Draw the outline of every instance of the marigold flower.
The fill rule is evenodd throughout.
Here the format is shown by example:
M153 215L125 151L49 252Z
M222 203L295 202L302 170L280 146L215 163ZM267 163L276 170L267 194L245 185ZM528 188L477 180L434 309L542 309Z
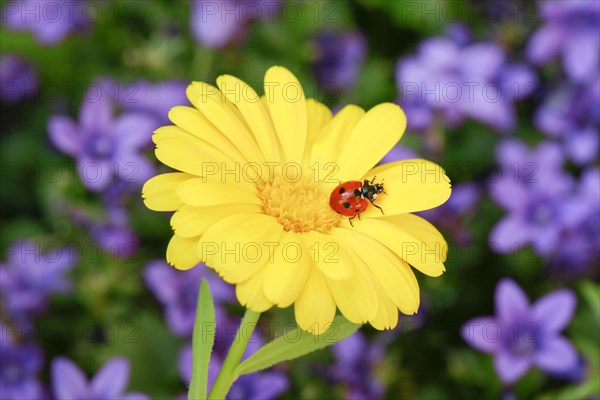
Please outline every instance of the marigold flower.
M427 221L410 213L432 208L444 203L450 195L450 183L443 170L435 164L421 159L403 160L374 167L400 139L406 127L405 113L394 103L381 104L366 112L355 105L347 105L334 116L327 107L313 99L305 99L301 85L293 74L282 66L269 68L265 76L265 96L259 96L252 87L232 76L224 75L217 79L218 89L203 82L194 82L187 88L187 96L194 107L173 107L168 116L175 125L159 128L153 136L157 159L180 172L162 174L151 179L143 187L143 198L148 208L158 211L176 211L170 220L175 233L167 248L167 262L179 269L190 269L202 261L228 282L236 285L236 295L241 304L253 311L262 312L274 306L287 307L294 304L295 318L300 327L315 334L324 332L333 320L337 307L348 320L357 323L369 323L379 330L396 327L399 310L406 314L415 314L419 305L419 286L410 265L431 277L443 274L447 246L441 234ZM385 183L385 191L374 201L384 212L370 205L353 223L330 208L329 197L339 182L373 180Z

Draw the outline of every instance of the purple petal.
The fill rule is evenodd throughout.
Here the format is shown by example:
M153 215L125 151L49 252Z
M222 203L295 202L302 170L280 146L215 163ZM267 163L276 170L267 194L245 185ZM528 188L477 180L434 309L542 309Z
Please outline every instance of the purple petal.
M107 160L99 161L93 161L87 158L82 158L77 162L77 167L80 178L85 187L93 191L100 191L106 188L114 179L112 161Z
M242 33L245 26L245 21L243 17L242 7L236 2L228 0L212 1L200 0L193 2L190 24L192 32L196 40L206 47L216 49L224 47Z
M92 392L96 398L102 398L113 399L118 397L122 394L126 387L129 379L130 367L129 362L123 357L115 357L108 361L104 365L96 374L92 380L91 385Z
M567 153L572 160L578 165L584 165L593 161L598 153L598 150L600 142L597 131L592 128L586 130L574 133L569 136L565 143Z
M532 364L532 361L529 357L517 356L507 351L500 351L494 359L494 366L498 375L502 381L508 384L514 383L528 371Z
M53 116L48 123L48 130L50 139L55 146L64 153L75 157L81 148L81 140L75 121L69 117L59 116Z
M178 294L177 289L176 279L173 268L169 266L163 261L154 261L149 263L144 272L144 279L147 285L158 300L164 303L172 302L176 299Z
M88 398L89 392L88 394L87 380L80 368L67 358L59 357L53 360L51 367L51 376L53 391L55 398L63 400L79 400Z
M493 228L490 234L490 241L489 246L495 251L502 254L511 253L523 247L531 241L530 234L526 223L517 215L511 214L499 221Z
M563 61L564 67L569 76L575 80L580 81L586 81L592 78L598 69L599 59L599 50L600 40L596 35L580 34L571 38L563 50Z
M461 329L461 336L469 345L480 351L487 353L492 353L497 351L502 335L502 328L493 317L480 317L471 320L464 324Z
M88 132L102 133L106 133L110 131L112 120L112 102L108 96L99 96L101 97L92 98L83 102L81 106L79 116L81 127Z
M494 77L505 60L505 56L497 45L489 43L481 43L472 45L463 50L460 57L461 59L461 65L464 72L468 79L475 80L482 78L488 80Z
M118 166L118 174L122 181L133 186L140 186L154 175L156 171L154 165L141 154L130 153L128 154L119 154L118 158L116 162Z
M495 298L496 314L500 321L508 323L516 322L525 316L529 309L529 301L526 295L518 284L513 280L509 278L503 278L498 284L495 291Z
M543 342L542 346L538 353L536 354L535 361L538 366L545 371L559 373L568 371L576 366L578 360L576 351L570 342L563 337L557 336L548 339L547 341Z
M565 328L571 319L574 313L576 304L576 298L572 291L565 289L561 289L546 295L537 300L532 307L532 318L541 326L546 330L557 332Z
M151 143L151 138L153 131L159 127L157 120L149 116L142 113L129 112L122 115L115 121L113 128L118 141L121 145L127 149L137 149Z
M552 58L557 55L562 45L564 33L560 30L551 25L547 25L538 29L532 36L527 46L526 51L527 57L533 64L544 64Z

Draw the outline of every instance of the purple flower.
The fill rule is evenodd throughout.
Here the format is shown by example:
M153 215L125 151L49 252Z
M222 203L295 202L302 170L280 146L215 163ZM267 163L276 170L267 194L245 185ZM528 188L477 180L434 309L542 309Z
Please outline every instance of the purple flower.
M106 96L102 96L96 102L84 101L80 109L79 124L69 117L61 116L53 116L48 123L48 131L53 144L61 151L76 158L79 176L86 187L94 191L101 191L114 181L113 175L128 183L139 185L151 177L154 173L154 168L151 163L140 154L140 150L150 143L151 134L157 125L157 120L143 113L133 112L123 114L117 118L113 118L112 101Z
M583 273L596 267L600 250L600 203L597 199L600 199L600 168L591 168L583 173L581 177L574 195L565 203L566 222L566 227L561 234L560 239L561 245L555 247L549 256L551 267L577 274Z
M546 23L532 35L526 49L527 57L532 62L539 65L544 64L560 55L565 70L570 78L577 81L589 81L597 76L599 67L600 41L600 3L596 1L580 0L552 0L541 3L540 10L540 16Z
M58 399L65 400L98 399L149 400L149 397L141 393L134 393L124 394L125 389L129 380L130 368L128 360L122 357L115 357L107 361L89 382L84 373L77 365L67 358L61 357L57 357L52 361L51 370L51 379L54 396Z
M264 371L241 376L237 379L231 388L227 396L227 400L238 400L259 398L266 400L275 399L288 390L288 380L284 373L277 371ZM208 391L212 387L237 331L238 325L225 312L218 312L214 347L212 352L208 374ZM185 345L180 354L178 364L180 373L185 383L189 385L192 373L192 345ZM263 343L259 334L255 330L250 339L242 360L246 359L260 349Z
M320 34L315 38L316 52L316 57L313 66L319 84L329 90L334 92L338 92L350 90L355 85L359 71L366 57L367 45L365 37L358 31L343 32L345 33L325 32Z
M473 347L482 352L494 354L494 367L501 380L509 385L521 378L534 364L549 374L563 374L575 368L578 362L578 356L571 343L560 334L572 318L576 303L576 296L568 289L557 290L541 298L531 306L524 291L513 280L506 278L498 283L495 293L496 317L481 317L470 320L461 328L461 334L464 340Z
M191 337L195 320L199 287L202 277L206 278L209 284L214 301L217 305L235 301L234 292L232 287L214 274L204 265L184 271L176 270L163 261L151 261L144 271L144 277L146 284L164 308L168 325L173 332L181 336ZM221 307L216 307L216 313L222 313ZM224 319L224 316L216 315L219 320Z
M279 9L279 0L261 0L249 2L232 0L197 0L191 2L192 11L190 21L191 29L195 39L203 46L213 49L220 49L232 43L242 41L246 35L248 22L260 20L274 21Z
M106 213L106 218L101 222L93 223L90 227L90 232L92 236L102 249L111 253L120 259L124 259L130 257L137 252L139 245L139 240L135 232L130 229L129 217L126 210L121 207L112 206L107 208Z
M48 249L43 254L40 243L28 241L20 241L12 244L8 249L6 263L0 263L0 286L2 297L11 316L16 320L27 319L44 311L49 296L54 293L65 293L69 291L71 286L65 275L74 265L76 258L71 248L64 247L60 248L53 245L48 245Z
M481 190L476 183L463 183L453 187L452 194L448 201L441 206L433 209L418 213L423 216L429 221L441 227L451 233L455 241L460 245L465 245L471 241L472 235L466 227L464 221L465 217L474 211L478 204L482 195Z
M492 199L507 211L507 215L495 225L491 233L490 239L495 250L503 253L515 251L527 243L533 243L535 251L542 255L548 254L559 242L560 234L568 219L564 209L565 202L569 199L574 182L571 176L562 169L563 156L558 145L550 142L541 143L535 150L529 151L523 143L516 140L507 140L500 143L497 149L497 158L500 167L498 176L494 177L489 188Z
M578 165L584 165L592 162L597 158L600 141L600 75L596 80L587 84L573 84L565 83L560 86L548 96L542 105L536 112L534 120L537 128L549 136L561 139L566 155Z
M27 31L32 32L38 42L44 45L54 45L63 41L67 35L76 30L83 30L89 23L88 11L85 8L85 2L78 0L65 2L59 1L48 2L36 0L18 0L3 6L4 13L2 17L2 22L8 28L17 31Z
M36 378L43 365L43 355L41 351L37 346L17 344L8 333L8 329L0 320L0 399L6 400L31 399L42 399L44 394L42 386Z
M334 369L334 376L339 380L345 383L347 389L346 396L347 399L372 399L381 398L384 392L384 386L373 375L372 371L376 365L380 363L385 354L385 350L382 346L375 343L369 343L361 332L357 332L349 337L335 344L332 349L336 362Z
M396 82L401 94L399 100L405 111L410 128L421 131L427 130L434 124L436 118L441 118L445 124L455 127L459 125L467 118L472 118L502 132L513 130L516 120L515 112L513 103L529 95L537 85L537 77L531 69L523 64L512 64L507 62L505 54L498 46L492 43L478 43L467 45L460 45L447 37L438 37L427 40L420 44L417 55L406 57L399 61L396 71Z
M122 90L119 102L123 109L127 111L131 111L146 112L151 116L158 119L157 124L157 129L160 125L171 124L167 117L171 108L180 105L189 103L186 94L187 83L179 81L166 81L154 84L146 81L140 81L127 86L133 90Z
M0 59L0 101L7 103L16 103L25 98L36 94L38 90L38 80L37 75L33 68L27 61L16 55L12 54L5 54Z

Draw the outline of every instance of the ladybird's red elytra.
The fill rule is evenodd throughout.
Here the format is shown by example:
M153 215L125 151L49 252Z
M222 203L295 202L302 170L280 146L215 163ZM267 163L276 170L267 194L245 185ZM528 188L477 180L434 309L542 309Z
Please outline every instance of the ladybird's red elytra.
M374 201L380 193L385 193L383 183L375 184L375 176L372 181L365 179L362 183L359 181L349 181L341 183L333 190L330 196L330 207L339 214L350 217L349 221L353 227L352 219L357 216L360 220L360 214L368 208L369 203L378 208L383 213L383 209L375 204Z

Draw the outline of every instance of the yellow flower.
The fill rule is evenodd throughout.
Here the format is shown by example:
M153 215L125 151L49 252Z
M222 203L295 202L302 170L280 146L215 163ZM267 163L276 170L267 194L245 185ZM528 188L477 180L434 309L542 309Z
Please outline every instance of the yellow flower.
M413 315L419 307L419 286L410 265L430 277L443 274L447 246L442 236L430 223L411 213L436 207L449 199L451 188L444 171L434 163L419 159L400 161L374 167L400 139L406 127L406 117L399 106L389 103L381 104L367 111L353 105L346 106L334 116L327 107L313 99L305 99L302 88L293 73L277 65L268 70L264 79L265 94L261 98L250 86L233 76L225 75L217 79L218 89L203 82L194 82L187 88L187 96L194 107L173 107L168 116L175 125L158 128L153 135L157 159L180 172L168 173L151 178L143 187L143 197L147 208L158 211L175 211L171 219L174 234L167 248L167 261L178 269L190 269L202 261L217 272L225 281L236 285L237 298L242 305L254 311L263 312L274 306L287 307L293 304L296 321L301 328L316 334L324 332L333 320L337 307L348 320L357 323L369 323L379 330L396 327L399 311ZM375 178L385 184L385 192L374 201L386 214L371 206L350 224L348 218L334 212L329 203L330 193L341 182Z

